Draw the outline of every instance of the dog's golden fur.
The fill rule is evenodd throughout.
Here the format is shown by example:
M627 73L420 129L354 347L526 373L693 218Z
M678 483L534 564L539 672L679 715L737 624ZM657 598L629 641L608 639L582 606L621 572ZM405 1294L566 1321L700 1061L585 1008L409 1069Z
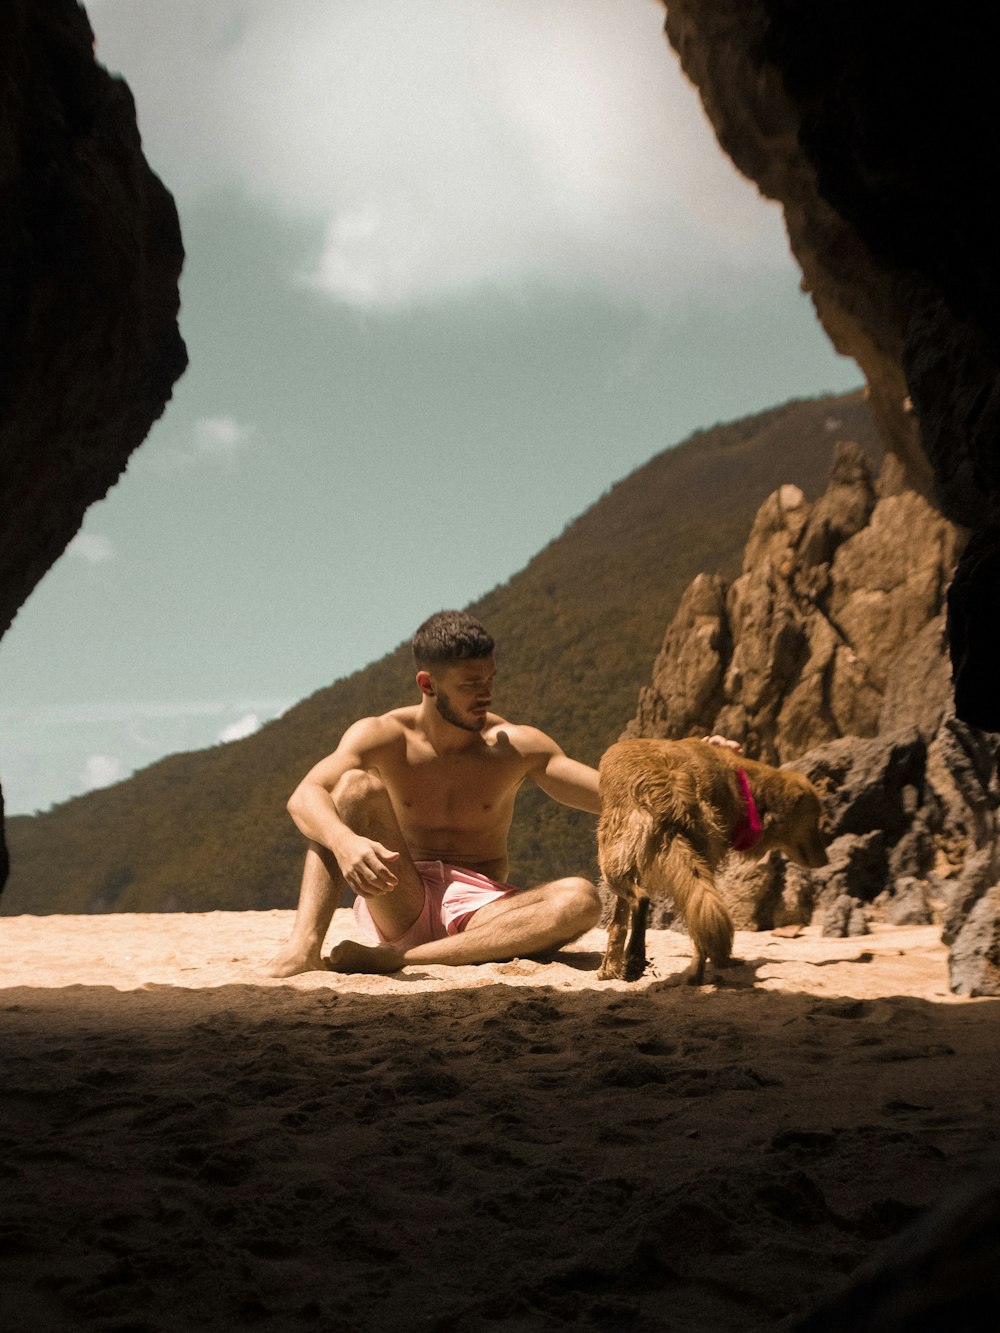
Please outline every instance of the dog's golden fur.
M734 929L732 918L715 885L714 873L731 850L733 832L747 811L738 776L740 768L746 773L761 820L761 839L743 855L755 860L778 849L800 864L815 868L828 862L821 831L823 812L817 791L803 775L753 761L723 746L695 740L669 741L639 739L620 742L609 748L599 764L602 813L598 828L598 858L604 882L617 896L606 953L598 975L602 978L637 979L645 968L645 931L650 895L671 897L693 940L695 958L688 979L701 983L707 958L720 967L730 962Z

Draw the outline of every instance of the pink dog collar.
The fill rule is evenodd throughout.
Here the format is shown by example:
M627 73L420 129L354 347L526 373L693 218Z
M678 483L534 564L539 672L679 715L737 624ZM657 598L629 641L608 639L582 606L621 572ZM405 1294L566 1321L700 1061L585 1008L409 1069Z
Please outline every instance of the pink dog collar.
M741 852L751 850L762 838L762 824L756 805L749 780L745 771L738 768L737 777L745 805L745 812L737 822L731 835L731 849Z

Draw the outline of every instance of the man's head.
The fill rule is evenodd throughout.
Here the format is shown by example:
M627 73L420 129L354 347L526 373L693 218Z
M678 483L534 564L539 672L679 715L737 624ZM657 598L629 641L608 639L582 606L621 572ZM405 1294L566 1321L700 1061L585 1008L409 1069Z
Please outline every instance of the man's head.
M468 731L479 731L484 727L495 673L493 638L481 623L472 616L460 611L443 611L432 616L421 625L413 636L412 645L418 685L425 697L431 699L441 717L451 724Z

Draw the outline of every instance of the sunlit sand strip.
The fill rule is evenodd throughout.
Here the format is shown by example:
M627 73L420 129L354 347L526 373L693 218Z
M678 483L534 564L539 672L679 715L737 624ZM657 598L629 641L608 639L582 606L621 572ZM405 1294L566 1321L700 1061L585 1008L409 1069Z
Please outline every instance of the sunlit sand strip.
M391 977L348 976L318 972L279 981L263 976L262 966L288 936L292 919L290 910L250 912L25 916L0 918L0 987L111 986L121 991L164 986L199 989L235 984L371 994L410 993L500 984L611 991L663 989L677 983L691 956L687 937L672 931L648 932L649 970L639 983L599 982L595 974L605 940L604 931L594 929L547 964L528 959L469 967L418 966ZM867 937L825 938L812 926L793 939L766 932L737 932L734 953L741 962L720 976L721 988L795 991L862 998L884 995L910 995L942 1003L969 1003L947 991L947 951L935 926L900 927L876 926ZM338 910L329 938L357 937L352 913Z

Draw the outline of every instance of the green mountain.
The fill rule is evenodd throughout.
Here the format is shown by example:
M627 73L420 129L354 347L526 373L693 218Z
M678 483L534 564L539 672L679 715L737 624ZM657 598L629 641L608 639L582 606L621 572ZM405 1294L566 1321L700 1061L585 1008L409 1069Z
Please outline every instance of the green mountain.
M845 396L796 401L736 422L711 428L662 453L606 493L514 577L470 606L498 638L499 679L494 704L503 715L543 727L573 756L593 764L630 719L680 595L695 574L703 570L735 576L752 519L763 499L781 483L794 482L813 498L824 488L835 441L856 439L876 463L881 449L860 391ZM283 809L288 795L309 766L333 748L349 722L417 698L406 644L388 656L316 693L248 739L164 759L121 783L72 800L39 815L9 820L12 875L1 904L4 913L250 909L293 906L304 843ZM589 873L594 865L594 818L558 807L533 788L521 793L511 843L512 880L534 884L563 873Z

